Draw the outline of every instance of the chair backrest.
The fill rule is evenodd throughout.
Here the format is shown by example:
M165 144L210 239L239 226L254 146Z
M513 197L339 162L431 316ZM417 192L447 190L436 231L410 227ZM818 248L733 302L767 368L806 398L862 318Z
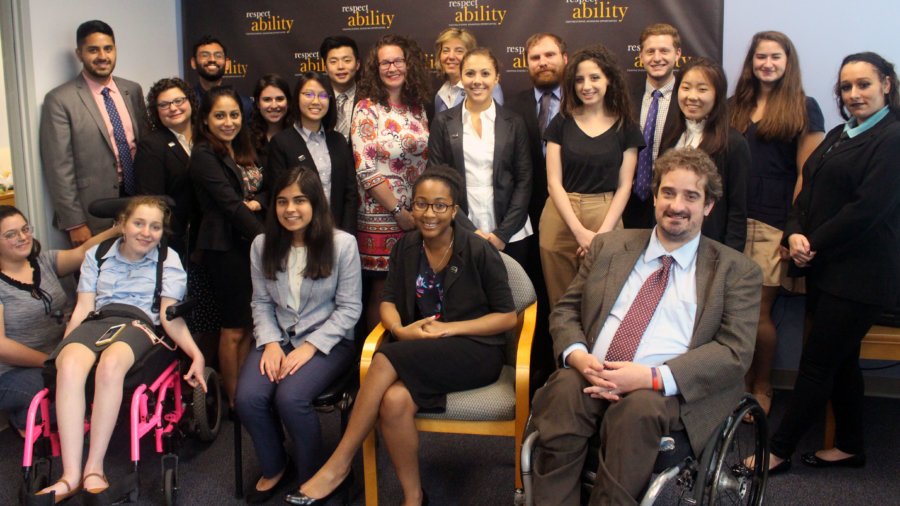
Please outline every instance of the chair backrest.
M521 316L521 313L529 306L536 301L536 294L532 283L524 268L515 260L507 254L500 252L500 254L507 272L508 280L511 290L517 314ZM515 365L519 332L519 325L511 332L507 341L506 354L506 363L510 365Z

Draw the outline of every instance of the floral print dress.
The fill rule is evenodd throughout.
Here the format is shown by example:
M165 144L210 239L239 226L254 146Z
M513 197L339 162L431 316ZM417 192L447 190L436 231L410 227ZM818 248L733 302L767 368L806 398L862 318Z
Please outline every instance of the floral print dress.
M427 159L428 129L427 119L423 108L392 104L388 106L365 98L356 104L351 125L351 141L360 193L357 234L363 270L387 272L390 250L403 234L391 213L391 209L386 209L367 191L385 181L402 206L409 208L412 196L412 185L425 168Z

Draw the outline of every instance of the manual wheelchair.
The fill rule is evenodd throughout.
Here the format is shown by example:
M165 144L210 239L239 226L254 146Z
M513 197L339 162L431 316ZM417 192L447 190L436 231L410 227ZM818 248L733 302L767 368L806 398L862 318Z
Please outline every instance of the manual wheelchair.
M649 484L640 502L641 506L651 505L661 498L669 483L674 480L678 504L701 505L759 505L763 502L767 479L769 454L766 415L753 396L745 395L733 412L718 426L699 457L694 456L685 431L678 431L662 438L658 455L653 471L656 476ZM524 489L524 503L529 506L534 504L532 476L534 447L540 436L533 429L523 442L521 454L521 470ZM590 440L586 461L581 476L581 503L586 504L593 488L600 453L599 437ZM744 464L746 457L754 456L754 466L748 467Z

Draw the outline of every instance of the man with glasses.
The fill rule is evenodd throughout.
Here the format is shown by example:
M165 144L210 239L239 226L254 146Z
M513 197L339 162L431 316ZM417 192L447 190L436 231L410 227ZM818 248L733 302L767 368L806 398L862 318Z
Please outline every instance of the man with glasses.
M350 131L350 126L353 110L356 100L356 85L359 78L360 65L358 48L354 40L348 37L339 35L326 37L319 48L319 56L324 60L326 72L330 80L335 98L336 119L335 130L341 134L349 143Z
M114 33L111 27L103 21L93 20L81 24L77 29L75 54L82 64L82 71L77 77L52 90L45 96L40 123L40 147L42 166L54 210L54 223L61 231L66 232L73 246L78 246L109 225L111 220L95 218L87 212L87 206L96 199L134 195L136 186L133 163L136 146L143 132L145 113L141 87L135 82L112 76L117 56Z
M227 51L223 43L218 39L210 35L204 35L194 45L190 62L191 68L196 71L198 79L197 83L194 87L198 102L202 104L209 89L213 87L222 85L227 63ZM252 103L250 99L242 94L238 94L241 104L241 109L244 124L248 124L249 118L252 112Z

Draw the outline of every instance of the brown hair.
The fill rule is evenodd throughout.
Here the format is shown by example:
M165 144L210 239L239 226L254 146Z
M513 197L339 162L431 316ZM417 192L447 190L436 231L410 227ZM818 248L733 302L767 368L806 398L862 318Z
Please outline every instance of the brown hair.
M365 63L365 72L359 84L358 98L368 98L384 106L389 107L388 98L388 92L384 87L380 77L379 68L378 51L384 46L397 46L403 51L406 64L406 75L401 91L401 95L407 106L422 108L430 101L430 83L422 51L414 40L398 35L389 34L383 36L374 44L370 50Z
M727 147L728 129L727 102L726 98L727 88L727 81L724 72L720 66L712 61L703 57L699 57L691 60L679 73L676 83L676 91L680 86L681 82L690 70L700 71L713 87L715 94L715 99L713 107L706 119L702 139L698 147L709 155L714 156ZM677 142L686 128L686 119L679 106L678 120L674 123L674 128L664 130L664 135L661 141L661 146L672 146Z
M158 103L158 98L160 94L171 89L176 88L182 91L187 99L191 107L191 126L192 132L196 130L197 119L200 106L199 101L192 87L178 77L164 78L154 83L147 94L147 104L146 115L152 130L160 130L165 128L159 116Z
M558 47L561 55L567 55L567 49L566 44L562 38L555 34L548 32L540 32L532 35L525 41L525 55L526 59L531 48L545 38L549 38L553 40Z
M146 195L137 196L131 197L125 207L118 214L117 219L120 224L124 224L128 220L138 207L143 206L159 209L163 214L163 226L166 234L168 232L171 219L171 209L161 197Z
M608 82L603 104L607 111L617 117L621 126L623 120L631 120L631 110L630 99L624 76L616 58L605 46L599 44L579 50L567 64L563 81L563 100L559 113L564 116L571 116L575 109L583 105L575 90L575 83L577 68L581 62L592 61L598 65L606 78Z
M659 156L654 164L651 186L654 196L658 193L661 180L664 175L676 169L684 169L692 171L702 179L705 178L704 199L705 204L719 200L723 194L722 181L716 166L708 154L699 149L689 148L680 148L669 150Z
M224 97L229 97L236 103L241 114L241 126L231 144L234 155L234 161L241 166L253 166L256 162L256 151L251 139L249 119L243 116L242 103L236 91L231 86L223 85L211 88L202 102L198 122L199 141L208 143L216 154L222 157L229 156L226 144L212 134L206 121L213 107L218 99Z
M460 63L460 73L464 68L466 63L470 56L482 56L488 58L492 63L495 71L499 76L500 68L498 60L489 48L485 47L477 47L468 51L462 59Z
M639 41L642 46L646 39L651 36L662 36L667 35L672 37L674 47L677 51L681 46L681 41L679 31L673 26L666 23L657 23L645 27L641 33Z
M840 69L850 63L859 62L863 62L868 63L873 66L881 79L886 80L890 83L890 89L885 97L885 101L888 106L890 111L900 120L900 90L898 90L898 78L893 64L874 52L863 52L849 55L842 61ZM838 106L841 116L846 120L850 119L850 115L847 112L843 104L840 89L840 72L839 70L835 91Z
M763 31L755 34L752 39L733 95L729 101L730 117L730 125L741 133L745 133L749 127L761 86L760 82L753 72L753 61L759 44L764 41L771 41L780 45L785 54L786 62L784 75L775 84L767 100L765 113L757 127L756 136L763 140L779 140L787 142L804 133L807 128L806 96L802 86L801 73L796 49L790 39L783 33L776 31Z

